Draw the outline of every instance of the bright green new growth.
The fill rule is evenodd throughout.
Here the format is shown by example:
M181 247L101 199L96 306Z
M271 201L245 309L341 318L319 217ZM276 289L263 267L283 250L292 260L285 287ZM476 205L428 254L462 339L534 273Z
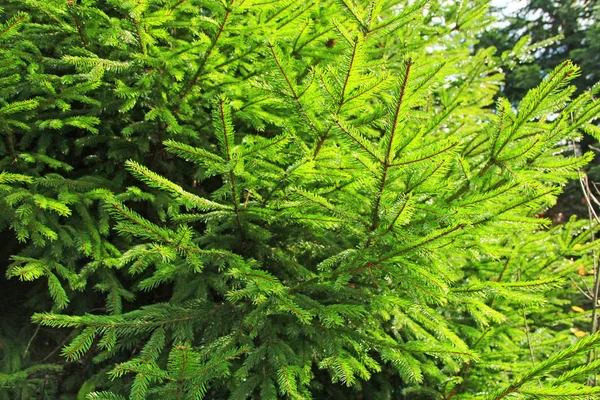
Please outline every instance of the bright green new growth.
M579 267L593 268L591 229L584 220L546 229L551 222L539 216L593 155L569 156L567 143L597 129L592 123L600 113L596 87L574 99L570 83L581 71L570 62L562 63L514 108L507 100L493 101L503 76L491 48L471 55L475 34L487 24L486 2L388 1L194 0L8 1L0 30L0 105L2 144L0 225L18 239L6 276L43 283L53 303L34 304L33 322L54 332L72 331L61 351L62 359L99 365L80 374L77 389L93 382L89 399L221 399L330 398L411 399L596 398L600 389L584 384L598 370L599 362L585 359L600 343L597 333L577 341L569 329L585 324L590 312L572 317L565 313L570 295L564 288ZM0 375L0 385L13 394L24 381L31 396L67 392L58 374L42 386L28 369L7 367Z

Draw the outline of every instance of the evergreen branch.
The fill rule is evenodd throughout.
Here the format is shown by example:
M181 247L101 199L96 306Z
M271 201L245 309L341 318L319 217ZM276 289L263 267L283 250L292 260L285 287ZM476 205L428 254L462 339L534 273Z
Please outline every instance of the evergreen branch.
M518 390L518 393L536 398L552 399L554 398L563 400L564 399L594 400L600 396L600 387L592 387L581 385L566 384L566 385L547 388L534 387L533 385L528 385Z
M200 255L204 253L200 249L183 246L176 240L172 240L169 236L167 232L153 224L145 220L135 213L129 210L115 201L109 202L106 203L111 206L120 216L132 222L144 230L150 233L152 237L156 238L172 246L185 253L191 253ZM126 231L128 227L121 226L121 231ZM135 230L130 233L136 234Z
M333 101L337 101L335 97L328 87L328 86L322 74L319 77L321 83L321 87L323 87L329 96Z
M205 384L206 379L207 375L219 370L218 366L219 367L224 364L227 365L228 360L233 360L239 358L239 354L248 352L248 348L243 348L224 358L217 358L213 363L208 363L201 368L190 378L193 380L198 380L198 383L196 383L191 391L192 393L196 393L200 388L200 386Z
M83 46L86 48L88 47L87 41L85 40L85 36L84 36L81 24L77 16L74 5L73 3L72 8L73 8L71 13L73 20L75 24Z
M514 135L521 127L525 123L531 119L534 114L552 92L566 83L575 76L577 70L570 61L566 61L557 67L542 83L539 87L528 93L521 103L520 112L517 116L517 120L512 126L507 138L500 146L495 156L499 155L504 148L510 141Z
M308 4L303 8L296 12L296 14L290 16L287 21L280 23L277 27L277 29L281 29L296 19L307 11L315 5L315 3L311 2Z
M75 360L81 357L84 353L88 351L92 344L97 334L97 329L92 327L88 327L79 335L71 342L71 344L64 348L62 352L62 355L71 361Z
M399 344L391 340L382 340L368 336L359 332L352 331L347 328L337 328L346 333L360 338L360 339L377 346L387 348L399 350L405 352L427 353L440 354L450 354L458 356L465 356L471 359L476 359L478 358L476 353L460 348L450 348L439 346L439 347L429 343L416 342L416 341Z
M290 138L286 135L281 135L268 141L266 144L253 147L249 150L243 153L242 153L240 157L243 158L255 153L260 152L269 148L280 145L281 144L286 142Z
M324 29L320 32L305 42L300 46L298 48L294 48L295 52L298 53L305 47L319 38L330 32L334 30L336 28L331 27L327 29Z
M189 161L199 163L197 162L206 163L205 159L216 164L224 163L224 161L221 157L206 150L196 147L194 147L169 139L162 142L167 148L167 150Z
M91 69L95 67L100 67L106 71L122 71L131 68L133 64L130 62L105 59L94 57L71 56L65 55L62 60L77 67L87 67ZM67 97L66 95L72 92L76 95L83 87L79 85L75 85L67 89L62 92L63 97ZM99 86L102 82L98 80L83 83L91 87L89 89L94 89ZM41 106L51 104L54 100L51 98L40 104Z
M482 292L490 289L494 289L498 290L507 288L528 290L533 292L538 291L545 291L559 286L561 281L557 278L549 278L545 279L528 281L506 282L496 281L498 282L493 282L493 281L472 285L465 289L452 289L451 291L455 293L469 293ZM507 266L508 262L504 264Z
M342 86L341 97L339 101L339 105L338 114L345 101L345 97L347 88L350 78L353 67L357 56L357 52L359 45L359 38L354 39L354 43L350 57L350 61L347 74L346 75ZM341 0L344 1L346 0Z
M509 385L488 396L487 399L492 400L499 400L515 392L518 392L520 388L528 382L552 370L576 356L587 352L591 349L600 346L600 334L596 334L583 338L573 345L559 352L555 353L539 364L531 369L523 375L516 379Z
M39 104L37 100L25 100L23 101L19 101L8 104L0 108L0 116L4 116L21 112L28 111L35 109Z
M137 35L140 48L142 51L142 53L145 57L147 54L146 45L144 41L143 35L140 28L140 24L138 18L134 18L133 20Z
M413 280L409 278L405 277L403 277L404 280L410 284L410 286L414 286L415 287L422 292L425 293L436 300L440 305L443 305L447 302L439 296L440 295L434 293L430 290L427 289L421 285L418 284Z
M349 13L349 14L360 27L362 30L366 30L364 23L361 19L356 13L356 11L352 5L347 2L352 0L338 0L345 8Z
M294 314L302 324L309 324L313 318L314 314L309 311L304 310L299 307L298 306L294 307L295 303L292 301L286 301L283 295L276 296L277 300L284 304L286 308Z
M448 197L447 201L450 203L457 199L462 195L469 189L470 183L467 179L463 184L455 193ZM476 177L481 178L495 163L495 159L490 158L478 173Z
M300 98L295 89L283 66L276 53L274 47L273 43L269 42L268 45L272 56L279 70L284 78L287 85L292 95L292 98L296 104L299 110L302 114L315 134L319 137L319 132L316 126L308 114L305 108L300 101Z
M100 392L91 392L87 394L87 399L92 400L126 400L125 397L110 392L104 391Z
M450 105L446 107L434 117L433 122L428 125L426 129L422 134L423 137L427 136L433 132L436 127L437 127L455 112L455 110L462 104L458 101L455 101ZM453 133L458 131L466 124L461 123L456 126ZM397 157L402 149L395 152ZM440 64L440 70L444 65L445 64ZM486 138L483 142L487 142Z
M501 159L499 158L495 160L498 162L504 162L516 159L521 157L526 154L536 146L540 141L540 139L537 139L531 143L528 147L521 152L516 154L512 156Z
M205 67L208 60L215 48L224 30L231 12L230 8L226 6L224 17L217 33L215 37L212 41L210 46L203 58L194 75L184 91L181 97L181 101L186 99L190 91L197 83Z
M365 140L361 138L358 134L353 134L350 129L345 128L341 125L339 120L334 119L334 123L340 128L340 130L355 142L367 153L373 157L376 160L383 164L385 162L380 159L378 155L376 155L374 149L370 148L370 147Z
M473 141L470 143L475 143L472 147L463 153L463 157L467 157L473 153L476 150L486 143L490 142L488 141L490 140L486 137L484 137L484 138L477 143L478 142ZM468 147L468 145L466 149L465 147L465 151Z
M298 50L296 50L300 39L306 31L311 25L312 24L308 21L307 21L296 37L292 45L292 50L293 48L295 53Z
M455 147L460 143L456 142L435 153L413 160L395 163L390 165L390 167L394 167L414 163L420 162L425 160L430 159L451 149Z
M178 379L168 376L164 371L157 369L155 371L149 370L148 366L142 365L134 365L130 366L125 363L117 365L111 373L117 376L121 376L127 373L133 373L140 377L150 376L161 380L165 380L173 382L180 382Z
M256 51L258 47L258 45L254 44L256 45L251 46L249 50L246 51L235 57L231 57L221 63L216 65L214 68L216 70L220 69L230 64L240 60ZM204 72L200 75L202 76L206 74L206 72Z
M296 2L292 1L288 1L286 5L274 13L265 20L267 23L271 21L294 4ZM256 5L275 4L279 1L272 1L274 2L268 2L254 4Z
M308 159L301 159L301 160L287 168L285 172L281 178L277 182L264 198L263 197L262 204L263 206L267 204L277 190L282 187L286 180L297 170L303 166L308 162Z
M401 255L412 251L428 244L446 236L458 230L465 228L466 224L459 224L451 228L446 229L439 233L432 236L426 238L408 247L402 249L398 251L395 251L377 260L372 264L378 264L384 262Z
M459 203L461 207L467 206L479 203L484 201L489 200L502 195L511 190L518 187L520 183L515 183L511 185L507 185L496 190L491 190L490 193L480 196L474 198L468 201L464 201Z
M348 96L345 102L345 104L346 104L364 95L373 91L382 85L387 84L387 80L385 76L384 78L379 79L376 83L372 85L365 90L359 92L351 96Z
M350 79L355 62L358 55L360 38L356 37L354 40L351 54L347 72L346 73L342 85L341 96L338 102L338 106L337 110L335 114L339 114L341 111L343 106L347 103L346 98L346 92ZM330 126L326 132L320 137L313 154L313 160L316 159L321 149L331 130L332 126ZM334 122L343 130L336 119ZM326 85L324 85L328 92Z
M182 4L187 2L189 0L180 0L176 2L176 3L169 7L170 10L174 10L180 6Z
M498 216L506 212L519 207L526 204L543 197L547 195L555 192L557 190L554 188L547 191L541 193L529 198L522 201L519 201L506 207L505 207L495 214L493 216ZM486 222L493 218L492 216L476 222L475 224Z
M32 177L25 175L19 174L15 174L4 171L0 171L0 184L23 183L33 183L34 181Z
M410 199L410 197L406 196L403 204L401 208L396 214L392 221L384 233L385 234L391 231L394 227L399 217L401 216L405 209Z
M327 139L330 132L333 126L331 125L325 133L320 137L314 150L312 160L316 160L317 157L326 139Z
M233 132L229 132L228 129L230 125L227 120L226 112L224 104L224 99L219 99L219 112L223 134L223 139L225 144L225 148L228 161L231 161L232 152L231 147L233 144L228 142L233 139ZM228 173L231 185L232 194L234 205L234 210L236 217L236 223L240 232L241 237L244 238L245 236L244 230L241 222L238 196L236 186L235 176L232 169Z
M203 211L228 210L229 207L203 198L186 191L180 186L173 183L160 175L153 172L147 168L133 161L129 160L126 165L133 175L153 187L169 192L183 200L187 207L193 208L197 208ZM195 149L194 157L198 155L197 149Z
M377 26L369 31L369 33L375 33L381 30L386 30L389 26L394 24L400 22L394 30L398 29L410 22L417 19L418 14L418 10L428 4L427 0L422 1L414 3L404 9L403 12L390 18L385 22Z
M28 14L23 12L19 12L2 26L2 28L0 31L0 38L17 27L21 24L28 18Z
M228 109L226 111L225 104L225 99L221 98L218 102L220 123L219 126L221 131L220 132L219 139L223 142L224 146L225 154L227 158L227 161L231 161L232 155L232 151L234 135L233 131L231 131L232 126L231 126L229 114Z
M436 349L433 347L429 347L427 346L421 349L415 348L406 349L408 350L406 351L413 352L429 353L436 354L449 354L461 356L465 356L471 358L477 358L476 353L464 350L442 349Z
M561 384L572 381L575 377L590 373L594 373L600 369L600 360L594 360L584 365L578 367L566 372L559 377L551 383L551 386L558 386Z
M371 0L371 1L367 7L367 15L366 20L365 29L368 33L370 31L370 27L372 23L376 13L373 11L377 11L375 6L379 5L381 8L381 4L382 3L377 0Z
M299 101L299 97L287 74L284 69L282 64L277 55L275 51L273 43L269 42L269 48L275 62L278 68L282 74L289 88L292 95L291 97L296 101L299 106L300 111L305 109L302 106Z
M186 315L182 317L173 318L149 319L134 318L133 316L137 312L133 312L128 314L122 314L118 316L108 315L98 315L86 314L82 316L73 316L50 313L35 313L32 317L32 322L59 328L68 328L66 327L79 328L85 326L98 330L109 329L113 328L122 330L122 332L132 335L136 332L153 330L155 328L161 328L167 325L171 325L183 322L188 322L203 318L206 315Z
M423 379L423 375L421 371L421 368L417 368L418 364L416 366L412 364L417 361L409 353L405 351L400 349L396 349L401 356L403 357L396 362L400 364L398 367L400 370L401 376L408 382L421 383ZM410 374L402 373L402 365L410 371Z
M317 196L303 191L298 188L291 188L291 192L321 207L326 209L331 212L342 216L352 220L356 222L362 223L362 221L355 217L350 214L337 210L334 206L330 204L324 199L320 198Z
M417 188L424 183L438 171L443 167L447 160L445 159L440 162L440 163L436 165L434 169L429 172L418 182L411 186L407 186L406 190L405 191L407 194L412 192Z
M384 168L390 164L391 158L390 158L396 133L396 131L399 120L400 113L408 83L409 76L413 62L409 59L406 63L405 68L404 75L401 82L400 91L395 109L394 115L391 122L391 129L389 137L389 142L387 147L386 152L384 163Z
M305 220L314 221L327 222L340 223L344 221L341 219L334 219L330 218L330 219L319 217L301 216L303 217L297 216L293 216L288 218L295 220Z

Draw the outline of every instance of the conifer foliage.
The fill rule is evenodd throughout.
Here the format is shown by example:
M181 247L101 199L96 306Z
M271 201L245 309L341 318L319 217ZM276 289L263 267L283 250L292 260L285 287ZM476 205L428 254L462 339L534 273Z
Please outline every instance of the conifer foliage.
M515 110L507 100L492 101L503 79L492 48L471 53L477 32L488 23L486 1L295 0L6 0L0 13L0 225L7 244L1 255L9 261L2 287L9 297L2 312L0 398L179 399L373 398L400 399L598 398L600 387L592 385L600 363L595 357L600 335L587 333L597 312L569 307L571 277L593 286L595 237L586 220L552 228L537 214L553 204L562 187L592 156L566 157L560 144L586 133L599 134L592 122L600 113L596 87L576 97L570 83L581 71L565 61L524 97Z

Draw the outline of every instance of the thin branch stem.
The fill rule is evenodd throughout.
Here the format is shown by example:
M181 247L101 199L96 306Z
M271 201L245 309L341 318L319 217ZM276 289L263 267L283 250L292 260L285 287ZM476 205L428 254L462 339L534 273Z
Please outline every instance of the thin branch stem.
M236 215L236 223L243 239L245 235L240 216L239 202L236 185L235 176L231 169L229 172L229 178L231 183L232 193L234 205L234 211ZM228 138L229 133L227 130L227 123L226 121L224 104L223 100L219 100L219 114L223 130L224 141L226 149L227 159L229 161L231 161L231 146L234 144L230 144Z
M582 174L580 169L578 169L579 182L584 196L586 200L586 205L588 212L589 228L592 242L595 242L594 219L598 224L600 221L594 209L590 198L591 192L588 181L586 176ZM592 250L593 268L594 278L592 298L592 334L595 334L598 330L598 321L597 312L600 287L600 280L598 274L598 260L596 250ZM589 363L597 359L597 351L594 349L588 353L587 361ZM597 373L595 373L592 380L593 385L596 386L598 382ZM573 150L575 150L575 145L572 143Z
M28 353L34 339L37 335L41 327L41 325L38 325L34 333L28 342L23 354L23 358L25 358L27 354Z
M196 84L204 69L208 60L215 48L223 32L231 12L229 8L226 11L225 15L217 33L208 50L202 60L197 70L189 84L187 86L181 97L182 102L186 98L190 91Z
M570 279L574 285L580 292L583 295L588 299L591 301L593 301L593 297L587 292L580 287L571 276Z
M392 121L388 146L387 146L379 188L372 214L372 219L371 230L374 231L377 227L379 210L386 182L389 169L391 165L391 153L393 146L399 117L407 87L409 75L411 70L412 62L407 60L406 70L403 79L394 116Z

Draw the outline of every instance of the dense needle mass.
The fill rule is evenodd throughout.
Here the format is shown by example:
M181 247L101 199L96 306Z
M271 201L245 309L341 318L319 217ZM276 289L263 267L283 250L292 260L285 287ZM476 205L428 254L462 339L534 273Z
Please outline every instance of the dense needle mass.
M600 388L584 385L600 364L586 357L600 342L599 335L573 335L589 322L589 312L569 309L569 279L577 271L587 283L593 274L591 231L585 220L554 227L538 215L553 204L562 187L593 155L569 156L561 145L587 131L599 137L594 121L600 113L596 87L575 97L571 83L581 72L572 62L561 63L514 108L506 99L494 100L504 78L493 48L472 51L477 35L489 22L487 1L438 1L146 0L94 1L8 0L1 11L0 50L0 223L6 242L8 293L0 335L5 366L0 373L1 398L75 398L77 393L90 399L339 399L464 399L539 398L596 398Z

